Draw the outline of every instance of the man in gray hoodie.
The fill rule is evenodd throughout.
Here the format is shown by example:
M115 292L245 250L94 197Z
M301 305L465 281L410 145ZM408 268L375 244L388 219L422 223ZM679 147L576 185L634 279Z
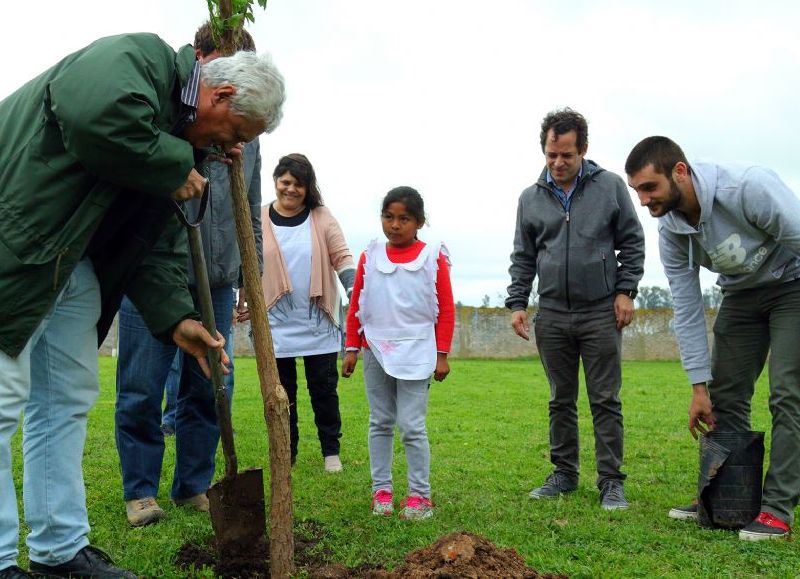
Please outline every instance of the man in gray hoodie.
M607 510L628 508L623 486L625 475L620 469L623 459L623 418L619 394L621 387L621 330L632 321L637 285L643 273L644 237L631 197L621 178L584 158L588 148L588 126L583 116L569 108L549 113L542 122L540 140L546 163L537 183L523 191L519 199L514 246L509 271L511 278L506 305L512 312L512 328L522 339L530 339L526 310L534 278L538 275L539 311L535 319L535 342L550 384L551 396L549 405L551 461L555 469L542 486L532 490L529 496L535 499L551 498L577 489L579 470L577 406L579 361L583 361L588 396L592 412L601 507Z
M788 536L800 492L800 199L771 171L764 168L688 162L681 148L668 138L656 136L645 139L632 149L625 166L629 184L658 222L660 257L673 294L675 326L683 364L693 388L688 425L693 436L715 428L728 431L750 431L750 406L755 384L770 353L770 407L773 419L769 469L764 482L761 511L756 519L740 531L740 539L751 541ZM699 274L700 266L719 274L717 282L725 294L714 326L714 352L709 356ZM671 510L671 518L696 518L696 505Z

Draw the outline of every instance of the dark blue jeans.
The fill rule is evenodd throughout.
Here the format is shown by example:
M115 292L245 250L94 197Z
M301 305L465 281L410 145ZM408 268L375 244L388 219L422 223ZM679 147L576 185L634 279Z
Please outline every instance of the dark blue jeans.
M164 449L164 438L160 429L165 382L177 350L176 346L163 344L153 337L133 304L125 297L119 312L119 357L117 370L116 439L121 464L125 500L157 496ZM212 386L202 373L194 357L184 355L176 408L176 462L171 493L172 499L182 499L206 492L214 475L216 450L219 438ZM218 331L224 336L228 335L232 319L233 299L232 287L212 288L212 298Z
M183 365L183 353L177 350L174 359L172 363L165 383L164 402L164 407L161 420L162 426L170 426L174 431L178 394ZM231 361L231 370L232 368L234 353L234 346L233 325L226 339L225 350ZM224 376L225 386L231 405L234 387L234 375L232 371Z
M177 403L177 399L180 382L180 377L182 373L183 361L183 357L182 352L177 351L175 355L165 382L164 405L162 416L162 426L170 426L174 431Z

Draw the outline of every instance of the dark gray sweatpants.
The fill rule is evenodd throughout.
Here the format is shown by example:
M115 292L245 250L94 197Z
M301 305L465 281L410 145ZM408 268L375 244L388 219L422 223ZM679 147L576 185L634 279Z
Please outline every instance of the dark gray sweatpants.
M550 384L551 394L549 405L551 461L556 471L577 479L579 471L579 441L577 408L579 360L583 362L588 397L593 418L598 479L598 486L608 479L625 480L625 475L620 470L623 458L623 417L619 394L621 386L621 332L616 329L614 309L595 312L569 313L541 309L536 316L534 326L537 349Z

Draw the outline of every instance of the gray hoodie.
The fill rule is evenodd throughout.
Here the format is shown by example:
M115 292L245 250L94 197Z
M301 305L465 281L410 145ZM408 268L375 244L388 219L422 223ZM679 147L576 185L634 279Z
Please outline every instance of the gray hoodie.
M683 365L692 384L711 381L712 376L699 274L699 266L720 274L716 282L726 293L778 284L798 279L800 274L800 199L771 171L763 167L723 165L697 162L691 165L693 185L701 208L700 218L696 228L689 224L682 213L673 211L658 219L660 257L673 295L675 326Z
M644 235L628 190L621 178L589 160L583 160L582 174L573 192L568 211L546 180L546 167L536 184L523 191L519 199L514 244L509 271L511 279L505 306L513 311L526 309L534 278L538 276L539 304L541 308L572 312L594 311L612 309L616 292L636 290L643 273L644 251Z
M220 162L207 162L206 174L209 179L211 192L205 216L200 227L207 270L211 288L219 288L227 286L239 286L241 262L234 217L228 166ZM251 220L259 264L259 270L263 269L263 257L260 250L262 243L261 200L261 161L259 140L255 139L244 146L243 153L243 169L251 215ZM188 212L191 217L196 216L200 206L200 199L192 199L185 204L190 208ZM195 287L195 278L191 260L189 260L188 278L190 286Z

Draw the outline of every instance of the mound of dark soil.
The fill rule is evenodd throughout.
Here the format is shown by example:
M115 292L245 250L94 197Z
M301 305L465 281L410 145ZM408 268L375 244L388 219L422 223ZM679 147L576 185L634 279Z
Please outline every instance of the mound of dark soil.
M541 578L554 579L562 576L538 573L535 569L526 566L522 557L513 549L501 549L483 537L468 533L454 533L442 537L428 547L417 550L407 555L405 564L397 568L387 576L393 579L453 578L466 579L537 579Z
M214 539L210 538L202 544L187 543L180 548L176 557L176 567L187 571L204 567L212 568L217 576L225 578L256 579L266 579L270 577L269 564L269 542L262 542L254 546L251 552L244 556L232 558L219 557ZM304 521L295 529L294 540L296 565L301 568L322 566L329 558L329 554L319 549L318 544L324 535L321 525L313 521Z
M318 544L323 535L321 527L314 523L305 522L303 530L295 534L295 554L298 570L302 568L311 579L541 579L558 579L566 577L562 575L541 574L526 565L521 556L514 549L501 549L483 537L468 533L454 533L440 538L431 545L408 554L405 563L392 571L370 565L348 568L343 565L327 563L331 555L319 549ZM218 576L226 578L257 579L269 578L268 548L266 544L258 545L249 556L225 561L219 561L212 539L203 545L187 544L179 550L176 565L183 569L211 567Z

